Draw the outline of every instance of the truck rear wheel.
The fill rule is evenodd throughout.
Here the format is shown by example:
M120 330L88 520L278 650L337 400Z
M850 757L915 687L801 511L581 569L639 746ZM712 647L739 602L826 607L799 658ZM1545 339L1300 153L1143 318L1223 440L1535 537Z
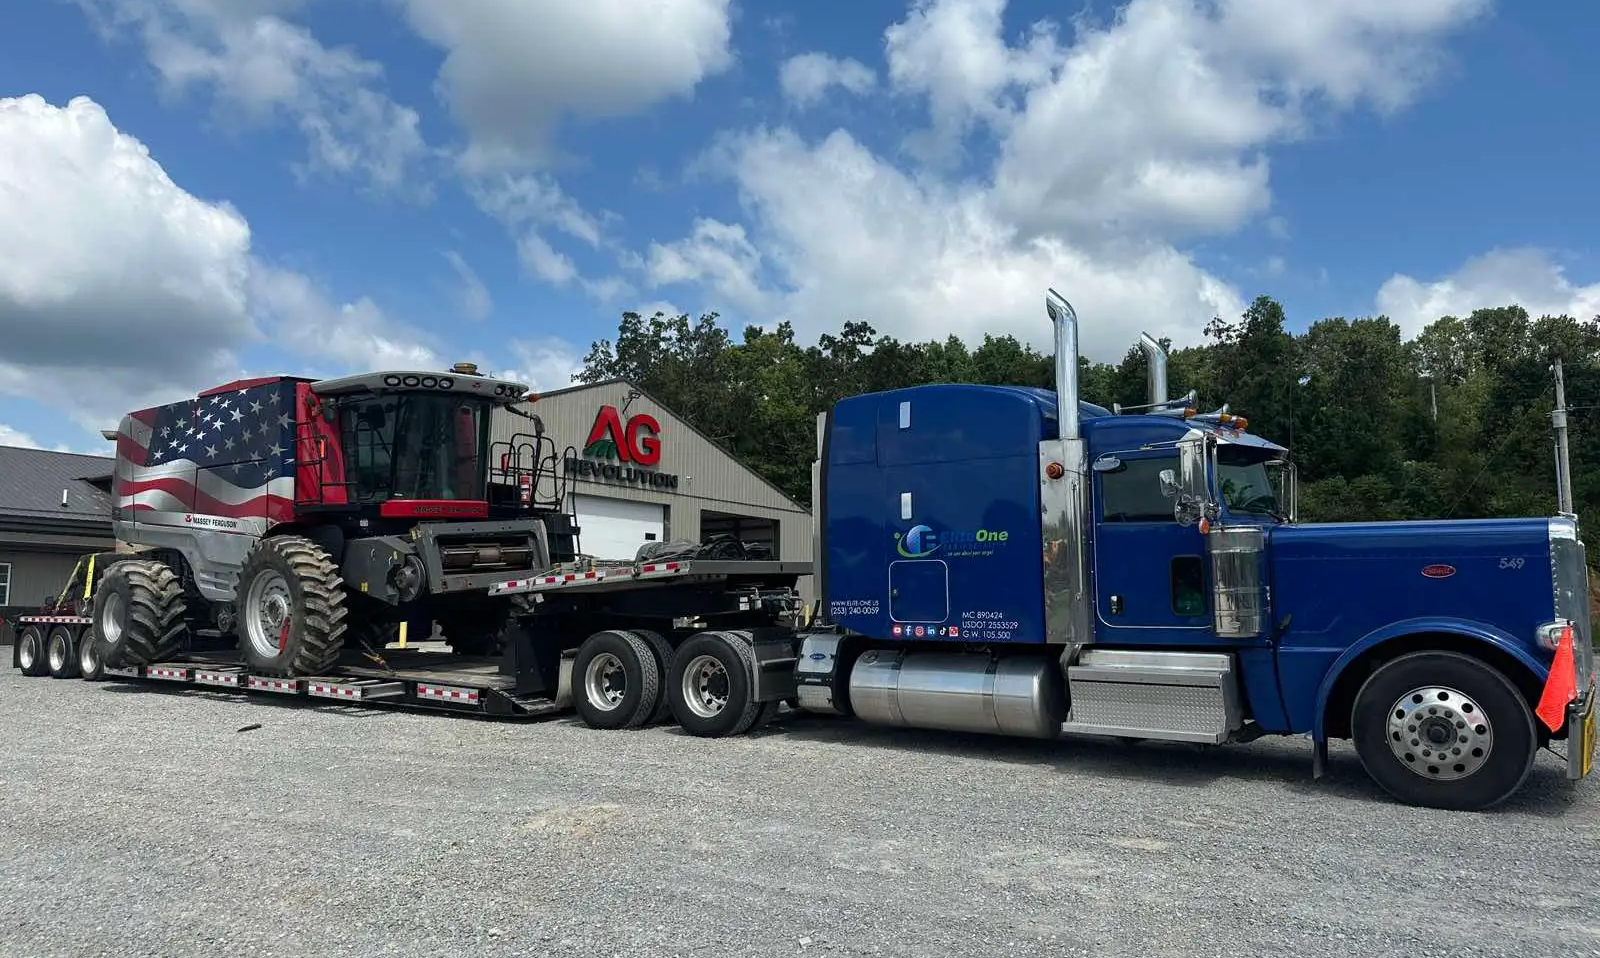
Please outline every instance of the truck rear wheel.
M754 699L755 654L751 644L735 633L708 630L690 637L675 651L668 677L667 692L673 717L686 732L701 737L717 737L744 734L763 716L763 705Z
M64 625L58 625L51 629L46 641L46 655L49 673L52 678L67 679L78 677L79 669L74 636L74 628Z
M19 669L24 676L37 677L46 674L47 668L45 653L45 644L44 631L38 624L28 624L17 637L17 657Z
M325 674L341 657L347 628L344 584L328 552L305 537L287 535L262 539L249 553L240 571L235 597L235 615L240 647L249 669L263 675L291 677Z
M1473 812L1490 808L1518 791L1530 773L1539 747L1532 710L1516 686L1500 671L1477 659L1454 652L1430 651L1408 654L1387 663L1366 680L1356 696L1351 715L1352 738L1363 766L1378 785L1406 804Z
M573 664L574 686L574 707L584 722L592 728L607 729L636 728L648 722L656 712L661 696L661 673L655 654L646 640L633 632L618 630L609 630L591 635L580 647Z
M106 665L117 667L146 664L168 657L182 645L186 626L185 618L186 604L178 578L168 566L158 560L128 559L116 563L107 569L94 595L93 614L93 631L99 638L101 657Z

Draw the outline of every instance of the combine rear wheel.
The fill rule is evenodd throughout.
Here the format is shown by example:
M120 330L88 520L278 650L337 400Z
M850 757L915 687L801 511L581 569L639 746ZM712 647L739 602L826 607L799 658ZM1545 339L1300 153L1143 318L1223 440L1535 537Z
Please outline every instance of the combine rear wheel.
M186 605L178 578L168 566L156 560L127 559L108 568L94 594L92 633L96 635L103 663L114 668L145 664L168 657L182 645L186 627L184 616Z
M337 662L343 650L347 613L343 584L333 560L322 547L303 537L290 535L263 539L252 549L241 569L235 595L235 615L240 647L249 669L263 675L294 677L323 674Z
M44 631L38 624L28 624L17 637L17 655L19 667L22 675L30 677L37 677L45 674L47 670L45 654L45 644Z

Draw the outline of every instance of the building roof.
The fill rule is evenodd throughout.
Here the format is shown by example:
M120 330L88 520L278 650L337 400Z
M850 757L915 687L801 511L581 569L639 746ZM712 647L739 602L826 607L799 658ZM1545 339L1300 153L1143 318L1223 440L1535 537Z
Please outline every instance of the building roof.
M110 522L112 502L107 486L114 467L114 458L0 445L0 516ZM63 489L66 493L66 506L62 505Z

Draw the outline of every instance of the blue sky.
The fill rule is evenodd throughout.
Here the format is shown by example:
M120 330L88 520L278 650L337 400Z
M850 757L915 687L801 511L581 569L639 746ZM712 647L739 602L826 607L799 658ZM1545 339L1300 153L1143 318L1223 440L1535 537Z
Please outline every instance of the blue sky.
M1264 292L1283 300L1297 329L1322 316L1387 313L1413 332L1435 316L1516 301L1535 312L1600 313L1600 260L1590 238L1600 202L1589 183L1600 137L1583 95L1600 77L1579 43L1600 29L1600 8L1465 0L1145 0L1065 6L1034 0L919 0L881 3L667 0L642 13L623 0L19 0L0 46L0 382L0 441L99 450L94 434L122 412L244 373L332 374L382 365L438 365L466 357L548 388L561 385L594 339L612 336L621 310L719 311L733 325L791 319L805 340L855 317L904 338L1012 332L1044 345L1043 287L1061 287L1084 314L1086 351L1098 359L1118 356L1142 329L1192 342L1210 317Z

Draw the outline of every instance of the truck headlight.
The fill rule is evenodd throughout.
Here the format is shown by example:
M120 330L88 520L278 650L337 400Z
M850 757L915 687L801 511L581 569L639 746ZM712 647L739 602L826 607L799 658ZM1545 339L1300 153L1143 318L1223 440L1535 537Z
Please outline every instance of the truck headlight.
M1559 619L1539 626L1536 633L1538 644L1546 650L1552 652L1556 650L1564 633L1569 629L1575 629L1574 624L1564 619Z

